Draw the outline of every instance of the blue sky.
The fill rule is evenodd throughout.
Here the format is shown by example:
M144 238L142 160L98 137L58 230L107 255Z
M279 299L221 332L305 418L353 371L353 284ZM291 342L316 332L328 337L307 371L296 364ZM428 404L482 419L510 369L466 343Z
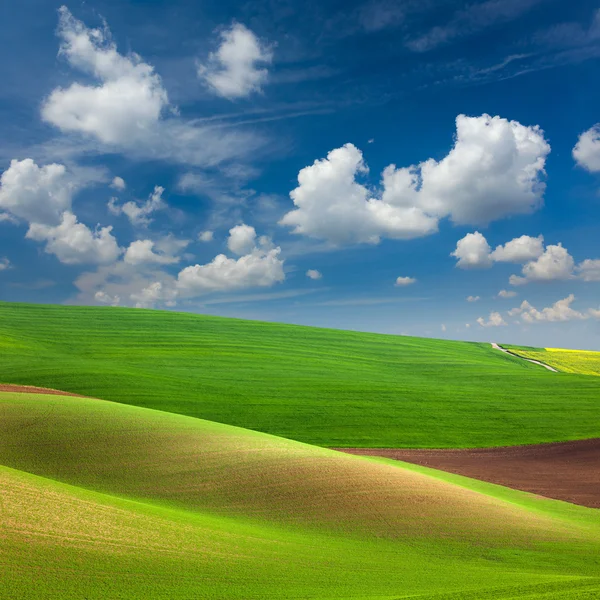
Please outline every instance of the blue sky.
M600 100L600 14L596 2L548 0L305 2L98 1L63 4L39 0L25 0L0 6L0 131L0 299L13 301L139 306L398 334L600 349Z

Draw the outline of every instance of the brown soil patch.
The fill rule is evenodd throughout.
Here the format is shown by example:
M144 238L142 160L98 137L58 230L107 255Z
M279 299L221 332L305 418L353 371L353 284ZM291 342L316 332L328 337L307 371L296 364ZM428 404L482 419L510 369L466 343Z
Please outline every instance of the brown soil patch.
M528 492L593 508L600 508L600 438L578 441L498 448L445 450L376 449L358 448L337 448L336 450L356 455L379 456L417 464L497 484Z
M79 397L87 397L82 395L53 389L34 386L19 385L13 384L0 384L0 392L10 392L25 393L36 394L57 395Z

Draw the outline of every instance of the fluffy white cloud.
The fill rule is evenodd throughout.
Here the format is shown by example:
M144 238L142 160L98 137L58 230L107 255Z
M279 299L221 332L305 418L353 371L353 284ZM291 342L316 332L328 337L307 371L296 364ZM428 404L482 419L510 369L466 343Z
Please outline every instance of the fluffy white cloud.
M230 291L253 287L268 287L285 280L285 275L283 269L284 261L280 258L281 248L272 246L270 239L264 237L258 238L258 243L251 248L247 248L248 235L241 235L237 238L237 233L246 232L241 225L231 229L229 241L234 240L232 251L238 253L244 248L248 252L236 259L230 258L223 254L217 255L209 264L188 266L178 273L176 285L176 290L179 296L192 297L218 291ZM256 232L251 228L254 235L251 239L256 240Z
M202 232L198 235L198 239L199 241L207 243L213 241L214 237L214 235L213 231L211 231L207 230Z
M11 268L11 264L9 259L5 257L4 257L0 259L0 271L3 271Z
M136 308L153 308L157 303L162 302L169 306L175 306L176 303L177 291L165 285L160 281L156 281L139 291L130 295L130 299L134 304Z
M111 198L108 204L108 208L111 213L115 215L125 214L133 226L148 226L152 221L150 215L154 212L165 208L166 204L161 197L164 192L164 188L160 186L155 186L154 190L150 195L147 201L140 205L130 200L122 205L117 205L117 198Z
M521 319L527 323L544 322L542 321L555 322L561 322L573 320L584 320L589 316L570 307L575 299L575 295L571 294L569 296L556 302L550 307L544 308L540 311L534 307L527 301L523 301L521 305L517 308L512 309L509 313L512 316L520 315Z
M286 214L280 223L294 228L292 232L326 240L335 245L350 243L378 243L381 237L408 239L435 233L440 219L447 217L457 224L483 224L512 215L531 213L542 205L545 188L543 181L545 161L550 149L539 127L526 127L517 122L487 115L472 118L460 114L456 120L456 138L454 146L447 156L440 161L430 159L418 165L400 168L390 164L383 172L380 192L373 194L356 179L368 172L360 151L351 143L330 152L327 157L301 170L298 177L299 186L289 194L297 208Z
M216 52L210 54L206 65L198 64L198 76L205 81L211 90L220 96L230 99L234 99L247 96L254 92L260 92L268 77L268 70L263 67L272 61L272 53L271 48L261 42L254 33L242 24L234 23L231 27L221 33L221 43Z
M539 126L527 127L517 122L485 114L479 117L458 116L456 120L456 139L454 147L446 157L439 162L431 159L420 165L421 177L420 204L427 212L441 216L450 216L453 222L460 224L483 224L515 214L528 214L541 206L546 185L540 180L544 173L545 161L550 149Z
M538 258L525 264L522 270L522 276L512 275L509 280L511 285L522 285L531 282L562 280L567 280L573 278L574 260L567 250L560 244L547 246L543 254Z
M111 232L113 227L104 227L92 231L85 225L77 221L77 216L66 210L62 215L62 219L59 225L55 226L32 222L26 235L27 238L46 243L45 252L56 255L59 260L66 264L82 264L86 263L99 264L107 264L115 261L122 252Z
M335 245L358 243L378 243L382 237L408 239L425 235L437 231L437 220L426 215L418 208L392 205L385 197L381 200L370 197L369 190L356 181L356 177L367 172L360 150L350 143L329 153L326 159L320 160L300 171L298 177L299 186L289 194L297 209L287 213L281 220L280 224L292 227L295 233L326 240Z
M81 22L75 19L64 5L58 10L60 14L58 34L61 39L60 54L74 67L96 78L101 85L83 85L75 83L68 87L55 89L46 100L42 108L42 118L64 131L74 131L92 135L105 143L112 144L145 137L146 131L158 121L163 110L168 104L168 98L158 75L154 74L154 69L134 53L124 57L119 53L107 29L89 29Z
M478 268L489 268L496 262L524 263L522 270L522 275L511 275L509 283L515 286L536 282L566 280L578 278L587 281L600 281L600 260L586 259L577 265L567 249L560 244L544 246L544 236L533 237L525 235L498 246L492 251L486 239L481 233L476 231L467 235L457 242L457 247L450 255L458 259L457 267L465 269ZM513 297L516 293L503 290L497 295L502 298Z
M222 254L217 256L209 264L189 266L179 273L177 281L177 290L184 296L194 296L217 291L229 291L252 287L269 287L284 280L283 261L279 258L280 248L276 248L266 251L256 249L249 254L236 259L229 258Z
M480 296L472 296L472 295L467 297L467 302L473 303L478 301L480 300Z
M595 126L581 134L576 145L573 150L573 157L579 165L591 172L596 172L600 171L600 124L596 124Z
M68 140L75 152L79 150L82 136L102 143L98 151L122 152L128 156L153 160L160 159L196 166L213 166L229 159L249 155L265 142L254 132L206 126L198 120L186 120L180 117L176 108L169 105L168 95L155 68L133 52L125 55L119 53L107 26L100 29L88 28L63 6L59 12L59 26L57 32L61 41L59 54L75 69L87 75L85 84L77 82L63 88L56 88L44 101L41 111L42 118L65 133L74 134ZM83 151L89 150L89 145L84 145ZM96 81L88 84L90 76Z
M255 247L256 241L256 232L254 227L243 224L230 228L227 244L230 251L240 256L247 254Z
M317 270L313 269L309 269L306 273L307 277L313 280L317 280L322 279L322 273Z
M487 268L492 265L492 261L490 257L491 249L486 239L479 231L468 234L457 242L457 247L450 255L458 259L457 267L464 269Z
M578 277L587 282L595 282L600 281L600 259L586 259L576 266L576 270Z
M491 312L487 321L483 317L479 317L477 320L478 324L483 327L494 327L503 326L507 325L503 318L499 312Z
M27 158L21 161L12 160L10 166L2 175L0 179L0 208L7 211L14 217L30 222L42 223L54 225L60 222L62 213L71 208L72 197L76 186L72 179L67 173L66 167L61 164L51 164L40 167L31 159Z
M405 276L403 277L401 276L396 279L395 286L402 287L414 284L417 281L416 278Z
M72 173L68 173L64 165L52 164L40 167L31 158L21 161L13 160L0 179L0 207L6 210L13 220L23 220L29 223L27 238L46 243L45 251L55 255L64 264L81 264L86 263L105 264L117 259L121 251L111 232L111 227L98 228L93 232L84 224L78 222L76 216L71 212L72 196L83 180Z
M493 261L498 262L519 263L521 264L539 258L544 252L544 237L541 235L536 238L524 235L507 242L506 244L497 246L490 256Z
M125 262L132 265L136 265L145 263L164 264L173 264L179 262L179 258L177 257L166 254L155 253L153 249L155 247L155 243L149 239L133 241L125 252L124 259Z
M119 191L122 191L126 189L126 183L123 178L117 176L115 177L114 177L111 183L111 187Z
M94 298L97 303L104 304L114 306L120 306L120 296L116 295L111 296L104 291L100 290L94 294Z
M498 297L501 298L505 299L512 298L517 296L517 293L514 291L505 290L503 289L498 293Z

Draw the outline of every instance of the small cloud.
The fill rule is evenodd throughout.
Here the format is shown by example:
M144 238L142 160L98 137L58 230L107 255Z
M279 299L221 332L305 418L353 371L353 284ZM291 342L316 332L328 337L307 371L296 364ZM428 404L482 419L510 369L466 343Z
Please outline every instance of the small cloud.
M117 295L108 295L105 291L101 290L95 293L94 298L98 303L113 306L120 306L120 297Z
M446 332L447 330L447 328L445 324L442 324L441 327L442 332Z
M499 312L491 312L487 321L482 317L478 318L477 321L478 324L483 327L491 327L506 326L507 324Z
M411 285L415 283L416 283L417 279L412 277L401 277L403 276L396 278L395 286L400 287Z
M126 189L126 183L122 177L116 176L112 181L110 185L110 187L119 191L122 191Z
M8 258L5 257L0 259L0 271L3 271L11 268L11 264Z
M473 296L471 295L467 297L467 302L473 303L478 301L481 299L480 296Z
M506 299L516 297L518 292L506 290L502 289L498 294L497 297Z
M309 269L306 273L307 277L313 280L317 280L322 279L322 273L317 270L313 269Z
M260 39L250 30L242 24L234 23L230 28L221 32L221 43L216 52L211 53L206 64L197 64L197 74L215 94L231 100L248 96L254 92L261 92L268 78L268 71L264 66L270 64L273 56L271 47L262 43Z
M374 143L375 139L373 138L372 138L368 140L368 144L370 144Z
M212 231L207 230L202 232L198 235L198 239L199 241L207 243L213 241L214 237L214 232Z
M589 309L588 314L573 309L571 305L575 300L575 296L571 294L565 298L556 302L551 306L538 310L525 300L519 307L514 308L509 311L509 316L515 316L519 315L523 321L527 323L545 322L564 322L574 320L586 320L590 315L594 316L593 309Z

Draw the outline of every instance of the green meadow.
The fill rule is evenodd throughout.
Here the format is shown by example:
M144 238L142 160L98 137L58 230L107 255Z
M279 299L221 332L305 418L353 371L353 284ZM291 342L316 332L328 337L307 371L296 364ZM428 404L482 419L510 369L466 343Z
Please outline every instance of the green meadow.
M190 417L95 399L0 392L0 483L1 495L0 562L0 599L230 599L397 600L405 598L428 600L534 599L539 600L591 600L600 596L600 512L398 462L352 456L282 438Z
M49 387L128 404L165 411L233 425L322 446L343 447L480 447L580 439L600 436L600 378L578 374L555 373L492 349L490 345L332 330L213 317L192 314L119 308L36 305L1 303L0 308L0 381Z

